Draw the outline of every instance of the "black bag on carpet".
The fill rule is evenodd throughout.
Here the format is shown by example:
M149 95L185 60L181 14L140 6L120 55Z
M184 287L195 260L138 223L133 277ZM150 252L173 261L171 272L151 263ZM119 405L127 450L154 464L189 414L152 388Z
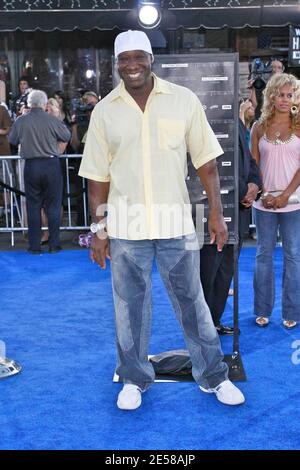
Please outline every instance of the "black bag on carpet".
M187 350L183 350L173 350L169 351L153 356L149 359L153 366L156 375L160 375L181 376L191 375L192 371L192 364L190 358L189 352Z

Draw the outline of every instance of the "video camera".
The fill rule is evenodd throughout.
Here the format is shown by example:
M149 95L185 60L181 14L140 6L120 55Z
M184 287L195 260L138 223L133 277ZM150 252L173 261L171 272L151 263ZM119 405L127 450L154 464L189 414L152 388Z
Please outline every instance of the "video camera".
M89 124L91 113L94 109L94 105L92 104L87 104L83 103L81 99L77 98L76 98L72 100L72 107L74 112L76 125L80 127L85 127L87 128Z
M265 62L263 62L261 58L255 58L249 66L250 73L249 78L249 79L253 81L253 85L252 86L257 90L263 90L265 87L272 73L272 65L271 61Z

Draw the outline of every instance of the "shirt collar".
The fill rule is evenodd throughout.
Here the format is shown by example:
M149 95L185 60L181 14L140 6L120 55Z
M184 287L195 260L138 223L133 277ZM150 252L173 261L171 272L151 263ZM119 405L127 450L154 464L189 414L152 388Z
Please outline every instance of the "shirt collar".
M170 83L166 81L161 79L158 77L152 72L152 75L154 79L154 86L152 92L152 93L157 94L161 93L166 94L173 94L173 92L171 88ZM113 101L119 98L124 98L128 93L126 90L123 80L121 80L120 84L114 89L112 91L110 95L110 101Z

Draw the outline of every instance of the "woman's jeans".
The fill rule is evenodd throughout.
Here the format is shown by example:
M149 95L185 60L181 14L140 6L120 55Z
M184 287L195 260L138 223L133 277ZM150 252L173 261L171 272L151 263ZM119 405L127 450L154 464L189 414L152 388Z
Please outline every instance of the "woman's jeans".
M282 239L283 259L282 307L282 319L289 320L300 321L300 210L284 213L274 211L270 212L254 209L255 213L255 220L257 231L257 246L256 261L254 279L254 313L258 316L270 317L274 306L275 292L273 254L277 238L277 231L279 226Z
M206 388L215 387L227 378L227 365L222 361L223 356L218 335L212 321L210 313L203 296L199 273L199 251L195 235L189 235L181 238L132 241L117 239L110 239L112 280L115 307L118 362L116 372L125 383L132 383L137 385L143 390L147 389L154 380L155 376L153 366L148 360L148 349L151 326L151 277L154 258L163 281L183 330L185 341L191 357L193 376L196 382Z

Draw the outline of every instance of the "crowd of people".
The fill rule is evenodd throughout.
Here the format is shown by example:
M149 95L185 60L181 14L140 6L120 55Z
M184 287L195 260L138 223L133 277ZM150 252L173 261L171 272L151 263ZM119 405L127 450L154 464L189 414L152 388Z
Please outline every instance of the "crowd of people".
M106 258L110 260L116 321L117 373L123 382L123 387L118 396L117 405L122 410L133 410L141 405L142 395L154 381L154 370L147 357L151 326L151 272L154 258L180 324L191 359L193 376L201 391L215 394L219 401L228 405L244 404L245 396L228 378L228 368L223 358L219 335L233 333L233 327L222 325L221 320L233 274L233 246L227 244L228 232L223 216L216 158L224 153L208 122L198 97L188 89L160 79L151 70L153 56L151 44L146 34L140 31L129 31L118 34L114 44L117 68L121 79L121 83L99 103L96 93L88 92L82 98L92 113L88 129L82 127L79 117L74 121L66 106L63 93L57 91L50 100L41 90L28 91L23 76L20 80L20 93L14 101L13 113L20 114L11 127L4 107L0 108L0 136L18 148L25 161L24 177L27 204L30 254L40 254L42 208L48 220L49 232L49 253L60 251L59 223L62 200L62 174L57 156L67 148L84 153L78 174L88 180L91 227L91 259L105 270ZM293 328L300 322L300 239L296 236L300 223L300 83L295 77L284 72L277 60L265 85L259 110L254 82L249 80L249 97L240 102L239 133L239 251L253 206L257 235L257 249L254 279L254 313L257 327L265 327L269 324L275 298L273 255L278 229L281 233L283 253L282 321L285 328ZM209 228L211 243L199 249L185 182L187 151L205 189L209 205Z
M22 156L21 171L17 178L20 182L20 190L25 189L26 197L26 206L24 210L24 224L28 226L28 235L31 239L32 231L31 227L32 207L29 214L30 197L28 193L28 181L24 185L25 168L25 161L34 158L48 157L52 155L58 156L64 153L69 155L82 153L86 134L92 109L99 100L97 94L92 91L87 91L82 94L81 98L76 100L77 106L72 109L67 103L64 93L60 90L55 91L52 97L47 98L45 105L45 94L42 101L38 105L31 99L38 90L31 89L29 79L25 76L21 76L18 83L19 92L15 98L11 101L9 107L5 103L5 93L1 96L2 100L0 106L0 155L4 156L17 154ZM53 147L53 142L47 149L45 143L51 139L51 133L47 131L46 135L39 134L40 126L29 126L30 118L37 112L31 108L40 108L44 111L39 116L40 120L47 122L48 118L46 114L53 116L52 122L59 121L56 126L65 126L68 130L68 137L64 137L67 141L62 141L59 135ZM84 226L83 206L81 194L82 187L81 180L78 176L78 160L73 158L71 167L73 171L71 175L75 190L78 194L76 211L77 215L76 226ZM41 220L34 219L46 228L49 224L49 210L46 193L49 189L46 184L42 189L42 182L37 203L41 208ZM21 122L28 123L27 128L24 127L23 146L16 134L16 130ZM44 230L41 236L40 245L48 244L51 249L51 241L48 231ZM23 152L28 140L40 142L36 149L29 147L26 157ZM33 245L29 242L29 253L41 253L41 247L35 241ZM15 176L17 169L9 159L4 163L8 166L10 174ZM3 214L6 192L0 192L0 206ZM4 180L3 164L1 163L0 180ZM62 207L63 199L62 194L60 198L60 207ZM60 225L61 214L56 222ZM64 210L60 209L60 215ZM34 166L38 165L35 160ZM60 246L57 239L56 244Z

